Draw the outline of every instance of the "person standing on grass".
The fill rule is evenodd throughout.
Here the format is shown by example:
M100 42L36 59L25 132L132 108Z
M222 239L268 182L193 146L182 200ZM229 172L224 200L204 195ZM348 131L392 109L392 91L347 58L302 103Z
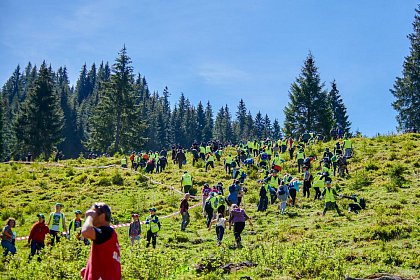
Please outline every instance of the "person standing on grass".
M206 173L209 168L210 166L213 170L214 168L214 157L212 153L211 152L207 154L206 158L205 171L206 169Z
M193 186L193 180L192 176L187 172L189 171L184 171L184 174L182 175L181 182L181 188L182 188L184 193L191 193Z
M234 234L237 248L241 248L242 246L241 241L241 234L245 227L245 221L249 221L250 225L253 226L251 219L249 218L243 209L239 208L236 204L232 204L232 210L230 211L229 224L229 230L231 230L231 227L233 223L234 229Z
M156 248L156 242L157 234L160 230L161 229L161 225L158 216L156 215L156 211L157 211L155 207L151 207L153 208L149 208L150 214L150 215L146 220L145 224L147 225L147 231L146 236L147 242L146 247L150 247L150 241L152 241L152 244L153 248Z
M207 183L205 183L202 190L202 205L203 215L205 218L206 214L205 207L207 198L210 196L211 189Z
M141 236L141 223L139 220L139 215L137 214L132 214L132 221L130 224L129 231L129 235L130 241L132 246L134 246L135 241L139 241Z
M15 236L12 230L16 225L16 220L13 218L9 218L5 226L2 231L1 238L2 239L1 244L4 250L5 250L3 254L5 256L7 256L9 252L13 255L16 253L16 248L14 243L15 237Z
M325 214L329 208L334 207L339 215L341 215L341 213L336 202L336 196L338 195L335 189L331 187L331 183L330 181L326 181L326 186L323 191L322 194L322 195L325 199L325 206L323 211L322 216L325 216Z
M304 174L303 175L303 197L305 197L309 198L310 196L310 189L312 185L313 177L309 170L310 169L306 166L304 166L303 169Z
M71 238L72 233L73 234L77 240L81 240L84 241L85 244L88 245L90 244L88 240L83 238L83 236L81 236L81 231L84 221L81 217L82 212L79 210L77 210L74 212L76 217L72 220L70 221L68 234L68 238Z
M315 195L314 200L321 199L321 190L323 190L325 186L325 183L323 179L322 181L322 174L319 172L318 172L314 179L313 186L313 187L315 191Z
M225 230L227 225L227 221L225 217L224 219L224 215L223 213L219 213L217 219L212 220L210 224L215 224L216 228L216 232L217 244L219 246L221 245ZM211 228L211 225L210 225L208 229L210 232Z
M296 198L297 194L299 191L299 186L303 185L302 184L302 183L298 181L298 178L293 178L291 182L289 184L289 193L291 200L292 198L292 202L291 206L294 207L296 203Z
M225 169L226 174L230 174L232 173L231 171L231 167L233 160L233 159L231 154L227 154L229 155L224 159L224 163Z
M282 182L277 191L277 196L280 202L280 204L279 209L282 215L284 215L286 208L287 199L289 195L289 189L287 185Z
M49 227L51 223L51 227L50 229L51 239L51 245L54 246L55 242L60 242L60 238L62 234L62 233L67 231L65 215L61 212L63 206L64 205L60 203L56 203L55 208L55 212L51 212L47 224Z
M50 233L50 231L48 227L45 223L45 218L44 214L40 213L36 216L38 217L38 222L33 225L30 232L28 240L28 244L29 244L31 249L29 257L30 260L35 254L39 254L40 250L44 248L45 246L45 238L46 234ZM40 257L38 257L38 261L41 261Z
M189 206L188 201L190 197L190 193L186 193L183 198L180 205L180 214L182 215L181 230L181 231L185 231L185 230L188 225L190 221L190 216L188 210L189 210Z
M120 248L116 231L110 226L111 216L111 209L106 203L95 203L86 213L86 219L81 232L84 238L90 239L93 242L89 258L87 262L87 266L81 270L81 275L84 280L95 280L99 279L106 280L117 280L121 279Z

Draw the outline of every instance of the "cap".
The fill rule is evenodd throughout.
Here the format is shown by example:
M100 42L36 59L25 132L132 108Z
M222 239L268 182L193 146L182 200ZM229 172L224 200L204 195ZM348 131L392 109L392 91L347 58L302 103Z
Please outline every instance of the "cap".
M75 212L73 213L78 214L82 214L82 211L80 210L75 210Z
M43 213L39 213L38 212L37 217L45 219L45 217Z
M55 206L57 207L60 206L58 207L63 207L63 204L60 203L56 203Z
M149 207L149 211L151 211L155 212L158 210L154 207L150 208Z

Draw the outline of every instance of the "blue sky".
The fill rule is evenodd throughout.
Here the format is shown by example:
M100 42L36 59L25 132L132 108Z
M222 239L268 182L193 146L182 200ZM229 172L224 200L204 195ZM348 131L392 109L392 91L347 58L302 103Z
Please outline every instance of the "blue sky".
M134 70L146 76L150 89L161 92L166 85L169 89L173 106L182 91L195 105L200 100L211 103L215 112L226 103L234 113L241 97L254 116L258 111L283 121L283 109L288 101L288 93L291 84L299 74L304 61L309 51L314 55L322 80L326 82L326 88L330 89L330 82L335 79L348 110L353 130L358 129L368 135L395 131L395 112L390 105L394 98L389 91L393 84L396 76L400 76L404 57L409 54L409 42L406 36L412 32L412 24L418 1L410 0L318 0L284 0L258 1L254 0L208 1L197 0L181 1L145 1L141 0L113 1L109 0L37 1L1 0L0 5L2 12L0 19L0 86L4 83L19 63L23 68L29 61L38 65L45 59L55 69L65 65L69 71L71 83L75 84L82 65L108 61L112 64L124 43L133 62Z

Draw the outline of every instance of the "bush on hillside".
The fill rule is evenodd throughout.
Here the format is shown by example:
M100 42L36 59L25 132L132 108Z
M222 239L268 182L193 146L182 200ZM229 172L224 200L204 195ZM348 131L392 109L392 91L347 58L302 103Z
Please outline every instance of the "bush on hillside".
M112 184L116 185L120 185L120 186L124 184L124 179L118 171L115 171L111 178L111 180Z

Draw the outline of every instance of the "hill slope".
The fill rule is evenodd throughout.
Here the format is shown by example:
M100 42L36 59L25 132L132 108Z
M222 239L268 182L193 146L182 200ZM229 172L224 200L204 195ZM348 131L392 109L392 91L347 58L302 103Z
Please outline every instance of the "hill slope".
M340 217L331 211L322 218L323 201L313 201L313 192L309 200L298 194L297 208L287 207L287 215L278 215L278 203L271 205L266 213L256 212L259 188L256 182L260 175L254 168L247 170L248 176L245 185L249 190L244 199L244 208L254 221L254 228L247 225L243 237L244 249L230 249L234 242L233 234L228 230L222 246L216 246L214 231L207 231L200 206L190 210L191 222L186 232L180 232L180 215L162 218L177 211L182 195L171 187L179 190L182 171L172 164L162 173L145 176L127 169L120 169L118 158L102 158L94 160L68 160L58 163L35 163L29 164L13 163L0 165L0 208L3 222L10 216L18 219L17 236L26 236L38 212L49 213L57 200L65 204L64 211L68 218L73 218L72 210L79 209L85 211L96 201L104 201L112 207L114 224L129 223L131 213L138 212L143 220L147 217L149 207L155 206L164 226L159 234L157 250L146 249L142 240L140 246L130 248L126 227L118 230L122 257L123 279L184 279L199 278L203 279L224 278L238 279L242 277L284 279L343 279L346 274L356 277L364 277L376 273L385 272L416 278L420 269L420 219L419 200L420 134L406 134L398 136L387 136L370 139L354 139L355 153L349 166L350 174L347 178L333 178L333 185L342 193L349 195L356 193L367 199L367 208L358 215L351 213ZM27 262L28 248L24 246L25 241L17 241L18 254L0 265L0 276L5 279L78 279L79 271L85 264L90 249L73 240L65 240L56 247L44 250L41 263ZM231 177L225 174L220 163L216 163L216 169L207 172L201 167L192 167L190 154L185 168L189 170L199 188L206 182L213 184L222 181L226 190L231 182ZM310 149L319 157L326 146L332 147L334 142L317 144ZM295 164L285 155L285 170L297 176ZM342 199L337 202L344 213L349 200ZM194 205L200 203L198 198L189 204Z

